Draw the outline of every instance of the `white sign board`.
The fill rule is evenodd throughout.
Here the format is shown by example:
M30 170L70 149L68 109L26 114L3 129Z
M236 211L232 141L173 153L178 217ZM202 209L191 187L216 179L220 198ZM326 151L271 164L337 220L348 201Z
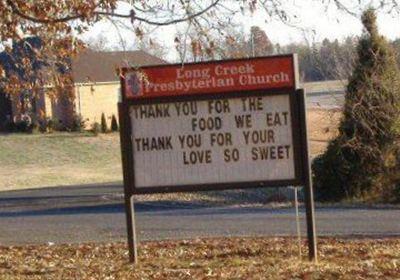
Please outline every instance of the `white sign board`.
M249 97L238 97L230 98L133 105L129 108L132 127L133 163L135 183L135 188L190 185L215 183L248 182L276 180L290 180L295 178L295 163L293 149L293 141L289 95L269 95Z

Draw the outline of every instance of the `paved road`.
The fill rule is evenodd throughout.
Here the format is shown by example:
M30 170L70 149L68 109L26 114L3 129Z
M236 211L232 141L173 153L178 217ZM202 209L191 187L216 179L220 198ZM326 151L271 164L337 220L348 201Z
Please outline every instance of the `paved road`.
M21 191L5 192L0 193L0 244L17 244L53 242L60 243L96 241L116 241L125 240L125 219L122 201L122 188L117 185L101 186L68 187ZM165 202L142 202L136 204L137 228L139 239L144 240L185 238L220 236L295 235L296 231L294 209L273 209L265 207L208 207L187 203ZM325 208L317 210L317 227L319 235L364 235L387 236L400 235L400 210L378 209L353 209ZM302 210L302 230L305 235L304 214Z

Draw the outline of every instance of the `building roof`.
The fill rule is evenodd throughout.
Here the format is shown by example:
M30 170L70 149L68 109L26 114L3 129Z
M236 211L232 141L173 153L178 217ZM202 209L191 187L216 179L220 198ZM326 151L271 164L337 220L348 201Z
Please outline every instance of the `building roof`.
M116 71L119 67L126 67L131 66L133 67L151 65L166 64L166 61L140 50L136 51L126 51L104 52L96 52L87 50L72 60L72 68L73 78L75 83L102 82L106 82L119 81Z

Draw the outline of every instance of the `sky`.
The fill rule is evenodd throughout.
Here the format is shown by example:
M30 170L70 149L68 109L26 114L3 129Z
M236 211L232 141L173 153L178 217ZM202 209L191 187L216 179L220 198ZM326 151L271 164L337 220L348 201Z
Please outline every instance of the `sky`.
M280 1L285 3L283 7L288 13L296 15L296 19L292 20L290 26L281 22L280 20L266 20L265 13L261 10L256 11L251 17L248 13L246 16L240 15L235 18L235 21L241 29L248 33L251 26L256 25L262 28L266 33L272 42L284 45L295 42L321 42L324 38L341 40L348 36L356 36L362 34L362 26L359 18L362 11L360 5L354 4L357 1L347 0L343 0L358 16L349 15L348 13L336 9L334 5L327 6L322 4L322 0L289 0L287 1ZM81 37L86 41L90 42L101 36L106 39L108 47L120 49L123 48L133 49L136 38L133 31L123 27L117 28L108 21L103 21L95 25L85 34ZM381 34L392 40L400 37L400 14L389 14L385 12L378 12L378 26ZM176 53L173 47L173 41L177 30L182 29L182 25L165 27L151 32L152 36L165 45L169 50L168 60L176 60ZM130 8L129 4L120 2L117 11L123 13L129 13ZM362 7L367 7L371 1L360 0ZM123 25L130 26L128 19Z
M254 17L251 23L261 26L267 33L271 40L283 44L302 41L305 36L308 41L312 39L320 43L324 38L335 39L342 39L347 36L360 35L362 31L362 25L360 21L361 10L352 7L358 15L354 16L339 10L332 6L328 7L321 4L321 1L310 1L304 0L302 1L294 1L297 5L290 4L292 1L286 1L288 7L287 10L297 10L292 12L298 14L298 19L293 22L297 28L289 27L278 21L274 21L265 23L259 13ZM378 26L381 33L385 36L392 40L396 38L400 38L400 15L389 15L384 12L378 12ZM306 34L297 29L299 28L304 29Z

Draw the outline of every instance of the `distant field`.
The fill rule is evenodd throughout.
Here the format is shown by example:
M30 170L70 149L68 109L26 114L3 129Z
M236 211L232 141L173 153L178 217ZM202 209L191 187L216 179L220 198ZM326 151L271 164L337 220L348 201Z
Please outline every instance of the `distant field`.
M333 80L331 81L310 82L303 83L301 86L305 89L307 93L328 92L326 93L333 92L344 92L345 88L347 84L347 80Z
M7 190L48 186L67 185L112 182L122 181L122 174L119 141L119 134L116 133L96 136L89 134L59 133L52 134L40 134L36 135L14 134L0 136L0 190ZM336 126L339 114L337 111L318 109L310 109L308 113L309 132L311 143L311 151L313 155L320 153L325 149L328 139L336 133Z

